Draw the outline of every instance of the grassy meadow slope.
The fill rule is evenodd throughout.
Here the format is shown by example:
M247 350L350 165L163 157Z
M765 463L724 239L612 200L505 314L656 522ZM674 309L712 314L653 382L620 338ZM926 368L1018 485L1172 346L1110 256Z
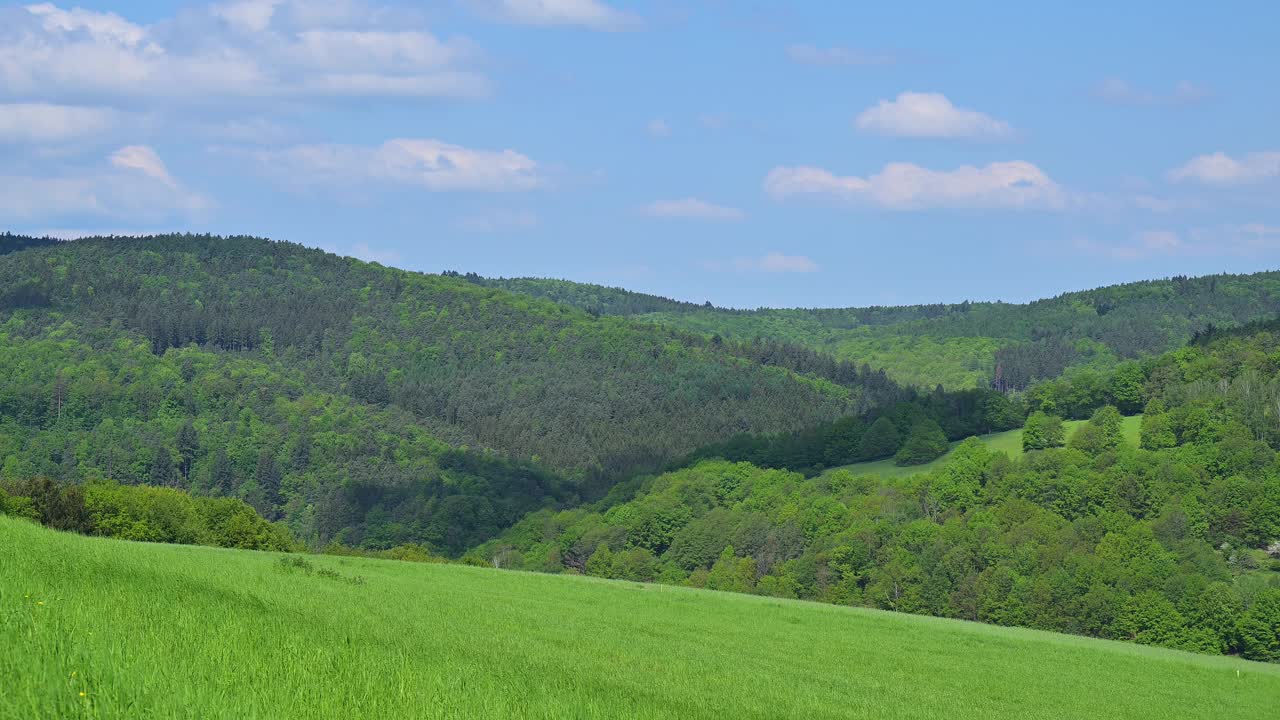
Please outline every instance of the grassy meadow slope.
M888 478L908 476L923 473L931 472L945 465L960 442L952 442L951 451L926 464L911 466L898 466L892 458L875 461L852 464L833 469L846 470L856 475L875 475ZM991 450L1006 453L1012 460L1023 456L1022 436L1023 428L978 436L981 441ZM1126 442L1132 447L1137 447L1141 425L1141 414L1124 418L1123 430ZM1070 436L1074 431L1088 422L1083 420L1076 420L1063 422L1066 435Z
M351 558L282 556L275 554L121 542L59 533L0 516L0 720L87 718L861 718L1234 718L1272 718L1280 691L1280 667L1078 637L873 611L656 585Z

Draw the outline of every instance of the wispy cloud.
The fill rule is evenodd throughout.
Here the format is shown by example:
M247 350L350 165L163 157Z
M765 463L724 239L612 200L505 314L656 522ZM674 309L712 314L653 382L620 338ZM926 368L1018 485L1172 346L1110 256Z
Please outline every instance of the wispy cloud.
M950 171L934 170L909 163L889 163L880 172L865 177L837 175L825 169L809 166L777 167L770 172L764 182L764 190L777 200L805 196L819 196L855 204L866 204L898 210L937 208L1063 208L1067 203L1067 193L1047 175L1032 163L1022 161L994 162L982 167L965 165Z
M186 188L172 177L156 152L147 146L129 146L118 150L102 162L74 168L67 174L44 176L0 176L0 217L29 220L43 219L112 218L145 223L197 217L212 208L213 202L204 195Z
M645 128L648 134L654 137L667 137L671 135L672 131L668 123L664 119L656 118L649 121Z
M730 124L731 118L729 114L725 113L706 113L699 115L698 120L699 124L708 129L722 129L726 127Z
M759 273L807 273L819 271L821 267L809 257L801 255L789 255L778 252L771 252L759 257L738 257L725 261L706 261L701 264L706 269L718 272Z
M881 100L874 106L865 110L855 118L855 125L860 130L897 137L992 140L1005 139L1014 135L1013 128L1007 123L980 112L957 107L941 93L902 92L895 100Z
M1122 261L1138 261L1164 257L1256 257L1280 251L1280 227L1255 222L1242 224L1226 224L1214 227L1193 228L1181 232L1167 229L1151 229L1139 231L1120 241L1101 241L1088 237L1074 237L1070 245L1078 251Z
M470 4L485 18L507 23L536 26L575 26L604 31L637 30L643 26L643 20L634 13L617 9L597 0L471 0Z
M395 250L372 247L367 242L360 242L352 246L350 250L350 255L366 262L375 262L384 265L395 265L400 263L402 259L401 254Z
M100 135L120 123L125 114L108 108L53 104L38 102L0 104L0 143L28 144L65 142Z
M786 48L787 55L794 62L802 64L829 66L865 66L888 65L898 62L899 58L895 53L879 50L867 50L842 47L819 47L807 44L793 44Z
M643 212L651 217L665 219L686 219L716 221L737 221L745 218L745 213L737 208L715 204L699 199L690 197L676 200L657 201L644 207Z
M1208 88L1185 81L1178 82L1168 94L1162 94L1135 87L1128 82L1118 77L1109 77L1100 82L1093 90L1094 97L1109 104L1127 106L1161 106L1170 107L1194 105L1207 100L1211 95Z
M121 148L111 155L110 161L113 166L120 168L138 171L171 187L176 187L176 183L170 174L165 164L154 150L147 146L133 145Z
M7 11L0 32L0 99L83 105L130 103L169 107L184 103L205 106L225 102L355 97L400 98L477 98L489 93L488 79L471 67L479 52L466 38L439 39L416 20L386 8L355 1L334 4L327 12L308 0L247 0L193 8L155 25L136 24L116 14L74 8L67 10L47 2Z
M537 215L527 210L493 210L488 212L464 217L456 221L455 225L460 229L468 232L481 233L493 233L535 227L539 221Z
M339 144L296 145L284 148L241 151L256 161L264 174L289 186L347 188L370 184L394 184L414 186L433 192L464 191L498 192L531 190L545 184L538 163L514 150L476 150L433 139L394 139L374 147Z
M1280 177L1280 151L1265 151L1246 154L1237 159L1222 152L1198 156L1167 174L1168 179L1173 182L1193 181L1209 185L1231 185L1255 183Z

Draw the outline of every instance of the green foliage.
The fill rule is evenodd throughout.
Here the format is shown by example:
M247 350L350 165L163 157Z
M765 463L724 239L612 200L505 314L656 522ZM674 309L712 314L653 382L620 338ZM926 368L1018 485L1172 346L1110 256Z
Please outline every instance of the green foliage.
M763 344L730 347L704 338L615 317L597 317L580 310L477 285L459 277L425 275L386 268L290 244L240 237L165 236L150 238L87 239L38 247L0 256L0 322L9 343L56 336L88 344L109 355L143 337L154 355L191 347L228 353L289 376L309 390L402 410L418 425L452 444L489 448L606 486L635 468L649 468L738 431L790 432L867 409L900 391L882 375L802 349ZM185 434L183 448L175 448L179 422L161 440L171 453L148 452L157 484L172 484L181 477L185 450L199 453ZM42 426L71 410L77 425L97 406L66 407L48 376L39 409L24 407L20 422ZM169 387L164 384L147 389L145 415L161 410ZM258 487L265 508L274 506L271 487ZM82 377L66 377L65 386L87 381ZM190 371L199 373L204 363L193 359ZM279 447L266 448L283 461Z
M917 438L917 446L909 454L916 459L903 465L927 463L947 452L947 439L956 440L1017 427L1022 423L1023 409L1020 402L993 390L976 389L957 391L936 390L928 394L908 392L901 401L858 416L849 416L796 433L769 435L739 434L725 442L709 445L670 465L668 469L687 466L707 457L749 462L758 466L787 469L813 474L830 467L871 461L888 456L893 457L904 444L901 433L925 422L924 429L937 428L942 434L942 442L932 431ZM868 431L882 419L874 433Z
M1156 450L1177 446L1177 438L1173 430L1171 419L1166 410L1164 403L1157 398L1148 403L1144 413L1141 427L1140 444L1143 449Z
M882 416L873 422L862 437L859 447L859 457L867 459L872 459L894 455L900 447L902 442L900 432L893 422L886 416Z
M913 466L927 463L945 454L949 448L949 442L941 427L936 421L926 418L916 423L899 451L895 454L895 463L900 466Z
M1022 446L1024 451L1039 450L1060 447L1064 444L1065 432L1062 418L1050 415L1042 411L1037 411L1029 415L1024 425L1022 436Z
M1268 662L1280 662L1280 588L1272 588L1262 592L1257 596L1239 624L1240 643L1243 656L1249 659Z
M982 386L994 379L998 366L1002 389L1021 390L1070 370L1119 371L1112 385L1097 389L1128 415L1141 409L1141 388L1133 383L1137 374L1130 360L1172 350L1195 336L1211 337L1204 329L1245 323L1280 312L1280 273L1267 272L1250 275L1218 275L1196 278L1180 277L1099 288L1024 304L970 302L896 307L731 310L561 281L530 279L491 281L514 291L573 304L598 312L635 316L671 327L732 340L767 338L829 353L838 358L883 368L897 381L925 388L940 384L949 389ZM1045 410L1069 417L1086 417L1065 406Z
M1137 423L1106 404L1078 425L1067 448L1060 448L1063 422L1040 411L1022 432L1039 433L1029 454L995 452L977 437L965 441L925 472L906 477L862 478L840 469L814 477L722 461L707 461L647 481L634 499L606 508L582 508L556 517L532 516L474 552L480 557L503 555L507 567L555 571L577 568L591 551L545 552L548 547L569 548L576 538L590 538L603 574L616 577L616 554L635 548L653 554L660 582L1035 627L1211 653L1247 653L1256 658L1271 658L1272 594L1280 579L1259 568L1256 551L1280 539L1280 437L1268 434L1267 416L1253 417L1255 397L1272 398L1276 381L1253 377L1237 356L1270 358L1280 338L1258 335L1196 347L1200 363L1218 373L1240 373L1233 381L1196 371L1179 382L1170 370L1188 371L1183 350L1143 364L1142 385L1156 397L1146 407L1167 419L1178 444L1153 450L1139 449ZM910 404L884 412L858 439L897 438L896 416L939 442L941 427L931 427L921 405Z
M10 514L29 517L55 529L137 541L212 546L243 549L289 551L296 549L298 544L286 529L268 522L244 502L230 498L194 497L183 491L167 487L127 486L97 480L84 486L66 486L42 477L10 484L0 495L5 511Z
M1085 425L1080 426L1072 435L1068 443L1068 447L1093 455L1119 448L1123 441L1123 418L1114 406L1104 406L1096 411Z
M77 341L81 328L68 322L26 337L31 328L13 317L0 327L0 366L14 369L0 385L0 479L19 481L42 475L72 485L106 478L124 484L178 487L200 495L225 496L248 502L266 517L283 519L297 536L318 549L333 540L374 550L420 542L455 554L488 538L533 509L578 499L574 485L534 463L511 461L493 453L450 447L410 413L396 406L378 407L313 388L302 374L244 353L219 352L190 347L155 355L143 341L92 333ZM108 350L96 350L98 341L109 342ZM62 397L60 415L50 411Z

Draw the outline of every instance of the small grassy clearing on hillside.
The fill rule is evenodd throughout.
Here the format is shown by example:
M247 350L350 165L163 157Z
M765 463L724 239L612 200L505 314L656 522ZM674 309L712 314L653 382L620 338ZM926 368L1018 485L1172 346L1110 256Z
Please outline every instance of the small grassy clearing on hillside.
M843 466L837 469L847 470L858 475L875 475L887 478L905 477L934 470L944 465L949 459L951 451L926 464L911 466L897 466L893 458ZM979 437L990 449L1007 453L1012 460L1023 456L1022 439L1023 429L1018 429L985 435ZM1126 442L1134 446L1138 445L1141 426L1141 414L1124 418L1123 431ZM1064 422L1065 433L1068 438L1079 427L1087 423L1085 419ZM960 444L954 441L951 445L952 450Z

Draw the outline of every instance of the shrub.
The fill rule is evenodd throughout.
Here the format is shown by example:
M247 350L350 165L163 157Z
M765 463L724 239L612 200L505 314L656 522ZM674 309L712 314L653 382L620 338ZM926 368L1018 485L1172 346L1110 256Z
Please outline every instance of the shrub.
M895 456L895 464L899 466L907 466L925 464L945 454L949 447L946 435L936 421L929 419L925 419L915 425L906 441Z
M1039 411L1029 415L1024 425L1022 443L1024 451L1039 450L1062 446L1064 442L1064 428L1062 418Z

